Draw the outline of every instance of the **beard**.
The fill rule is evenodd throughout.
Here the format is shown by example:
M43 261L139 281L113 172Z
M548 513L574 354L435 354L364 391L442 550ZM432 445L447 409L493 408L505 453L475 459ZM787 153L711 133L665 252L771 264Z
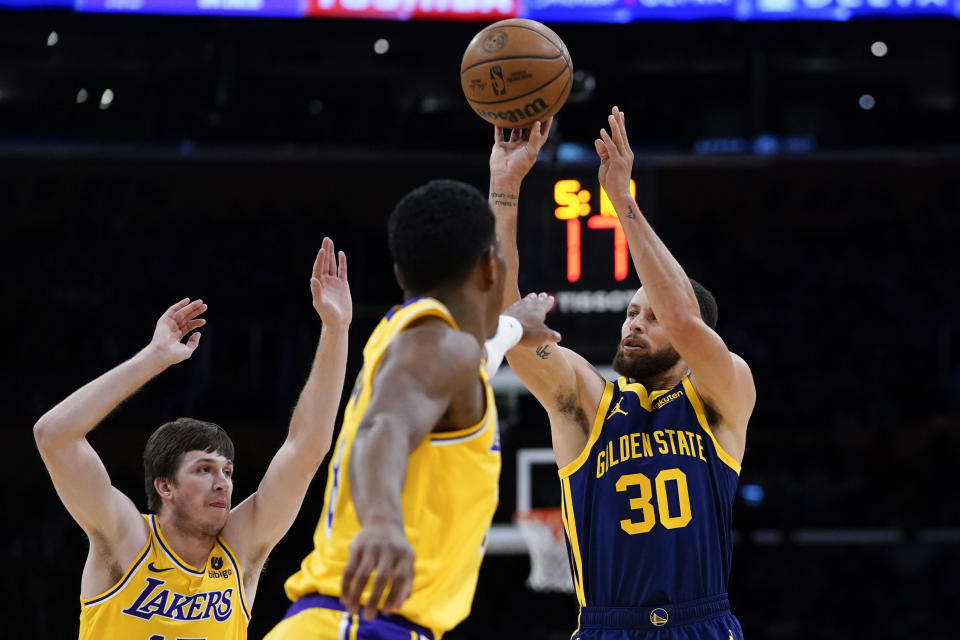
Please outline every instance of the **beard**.
M225 527L226 521L226 516L220 521L204 521L198 519L181 506L178 505L174 507L174 521L179 529L194 536L201 537L210 537L214 538L220 535ZM229 514L229 508L226 513Z
M675 366L680 359L679 353L671 346L667 346L655 352L641 355L628 354L620 344L618 348L613 361L612 367L615 372L630 379L640 382L647 386L647 382L657 378L661 376Z

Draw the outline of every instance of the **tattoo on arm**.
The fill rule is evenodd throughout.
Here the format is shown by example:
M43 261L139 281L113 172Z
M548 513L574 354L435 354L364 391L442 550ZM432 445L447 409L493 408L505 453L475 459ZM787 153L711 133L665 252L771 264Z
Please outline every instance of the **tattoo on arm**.
M547 359L550 355L549 349L549 344L544 344L536 349L536 354L543 360Z
M490 191L490 198L495 206L499 206L517 208L518 194L499 193Z
M630 219L635 219L637 216L635 211L634 210L632 205L628 205L628 209L626 213L626 217Z

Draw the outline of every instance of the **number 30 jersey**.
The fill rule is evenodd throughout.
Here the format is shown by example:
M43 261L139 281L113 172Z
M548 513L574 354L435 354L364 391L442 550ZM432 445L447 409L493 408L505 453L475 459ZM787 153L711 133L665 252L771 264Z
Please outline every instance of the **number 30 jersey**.
M721 448L710 429L703 404L687 376L674 389L649 392L640 384L630 384L622 376L616 383L607 382L586 447L574 461L559 470L562 488L562 511L575 590L581 606L632 607L684 602L726 592L732 553L732 507L741 466Z

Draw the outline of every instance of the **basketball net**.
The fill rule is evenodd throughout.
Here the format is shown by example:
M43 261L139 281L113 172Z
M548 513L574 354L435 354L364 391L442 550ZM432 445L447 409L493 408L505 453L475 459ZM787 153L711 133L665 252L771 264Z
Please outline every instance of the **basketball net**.
M531 564L531 570L526 585L534 591L573 593L574 587L571 576L563 526L561 508L538 508L527 511L517 512L514 518L528 548Z

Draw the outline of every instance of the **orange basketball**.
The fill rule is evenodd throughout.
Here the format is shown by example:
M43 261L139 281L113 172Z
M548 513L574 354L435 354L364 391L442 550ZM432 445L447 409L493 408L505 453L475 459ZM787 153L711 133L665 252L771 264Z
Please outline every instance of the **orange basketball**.
M472 39L464 54L461 65L461 85L468 103L481 118L493 124L507 128L525 128L554 114L561 108L569 95L573 80L572 61L565 45L556 33L541 23L526 19L508 19L487 26Z

